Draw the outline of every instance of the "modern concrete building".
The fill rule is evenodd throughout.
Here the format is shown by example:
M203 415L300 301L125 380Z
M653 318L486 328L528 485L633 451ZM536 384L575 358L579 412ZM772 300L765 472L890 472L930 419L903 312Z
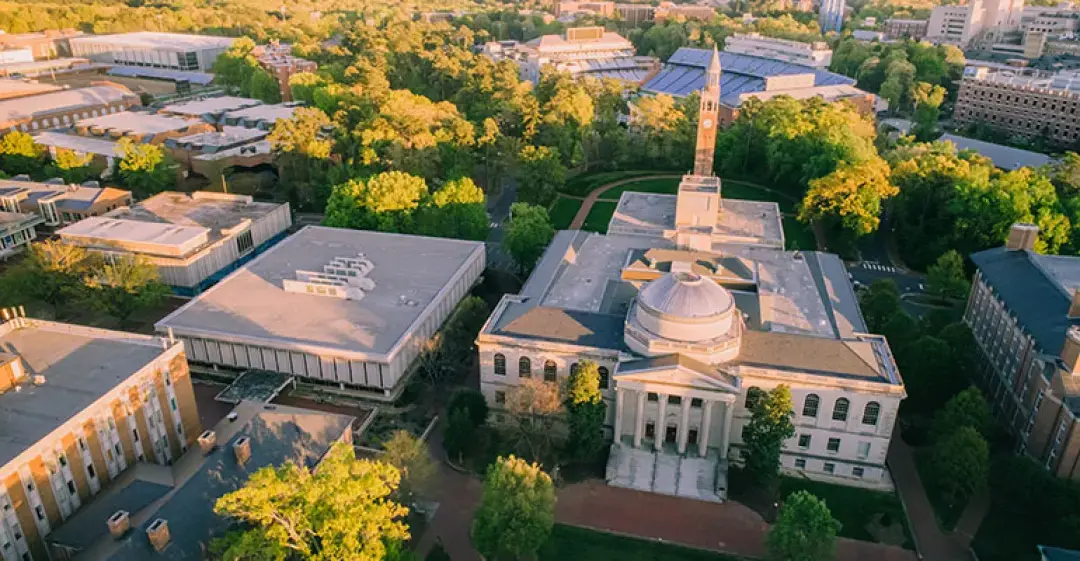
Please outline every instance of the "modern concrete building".
M174 161L178 162L185 170L216 181L228 168L250 168L262 165L270 165L273 161L273 153L270 143L266 138L269 134L265 129L224 126L221 132L207 132L166 140L164 144L171 150Z
M726 38L724 42L724 52L752 56L814 68L825 69L831 64L832 51L825 42L819 42L809 43L766 37L756 33L736 33Z
M770 59L721 51L720 60L722 68L721 83L722 91L718 121L722 125L730 124L737 116L739 107L749 98L764 100L780 95L786 95L799 99L819 97L831 102L847 101L867 114L873 111L876 95L854 88L854 79L827 71ZM642 85L641 92L645 94L666 94L675 97L684 97L705 87L706 69L712 53L708 50L683 47L669 58L662 70ZM631 103L631 123L634 118L634 108Z
M235 522L213 513L217 498L242 487L253 473L262 468L279 466L291 462L307 470L315 470L336 443L351 445L354 417L280 405L244 401L215 426L199 435L198 444L167 469L140 464L129 477L117 481L100 497L53 532L48 539L53 559L71 559L91 561L204 561L212 540L234 528Z
M7 100L39 95L63 90L60 86L39 82L35 80L9 79L0 79L0 100Z
M291 118L295 112L296 108L303 105L297 102L289 102L280 104L251 106L246 108L227 112L219 123L225 125L258 129L265 131L270 131L278 120Z
M86 137L96 137L110 139L131 138L141 143L162 144L166 138L175 138L214 130L213 126L202 121L143 112L124 111L97 117L83 118L76 121L73 128L76 134Z
M601 389L607 406L606 430L613 440L607 471L608 484L711 501L726 499L728 461L740 461L744 430L756 392L786 384L792 392L796 434L784 444L781 461L784 472L817 480L881 489L892 488L885 459L904 386L884 336L868 334L842 260L833 254L785 251L781 215L776 203L722 198L721 180L712 174L714 125L721 98L719 56L713 55L702 96L695 170L683 177L677 195L626 192L621 196L606 235L575 231L559 231L519 294L504 296L477 337L482 389L498 420L524 384L561 382L587 359L599 365Z
M218 56L227 50L234 38L144 31L111 35L90 35L70 38L72 56L88 58L95 61L128 66L137 66L184 71L209 72Z
M1072 146L1080 137L1080 116L1076 113L1080 105L1080 78L1074 73L1049 74L1034 72L1023 74L1013 70L1002 71L984 67L970 67L965 69L958 93L953 116L957 124L982 123L1011 134L1029 138L1042 137L1059 146Z
M938 6L933 9L927 27L927 39L937 42L954 44L965 48L977 40L989 42L994 38L1019 29L1024 6L1024 0L972 0L966 4L960 5Z
M8 64L33 62L34 60L32 49L28 47L20 47L4 48L0 47L0 64Z
M0 49L7 48L30 48L34 59L49 59L59 57L70 56L71 51L69 42L71 38L81 36L82 32L70 29L62 30L48 30L43 32L11 34L0 32Z
M282 238L291 223L289 203L254 202L250 196L205 192L186 193L162 192L131 207L120 207L101 216L88 218L56 231L61 241L106 254L131 254L145 256L157 266L162 281L179 293L189 295L201 292Z
M484 54L497 61L507 59L515 61L520 66L522 78L535 82L539 81L541 69L548 66L578 76L584 75L599 78L612 78L638 85L659 69L659 61L653 57L636 56L633 43L614 32L605 31L603 27L567 28L565 35L545 35L524 43L510 41L490 42L483 47Z
M822 0L819 7L819 26L822 33L835 32L839 32L843 26L844 15L846 7L845 0Z
M24 318L6 309L0 331L0 513L0 554L5 561L52 560L44 543L56 527L72 519L111 483L120 479L138 463L171 464L194 443L201 430L183 344L148 336Z
M158 331L172 333L186 343L192 362L227 370L262 369L293 375L301 384L316 384L335 391L391 401L403 390L413 360L479 278L485 263L484 243L458 240L309 226L287 239L156 324Z
M654 20L654 15L655 7L650 4L640 3L619 3L614 6L620 18L631 24L636 24Z
M99 116L123 111L142 104L139 97L122 85L109 82L104 82L90 87L59 91L0 101L0 135L13 129L28 132L71 126L76 120Z
M568 1L560 1L555 4L554 15L557 17L582 14L595 15L603 17L612 17L615 13L615 3L611 1L598 1L590 2Z
M120 207L129 205L134 201L130 192L112 187L97 187L0 179L0 209L6 212L36 214L44 220L43 224L50 226L58 226L73 223L88 217L101 215Z
M891 18L885 21L885 34L887 39L892 40L909 39L917 41L923 39L927 34L929 21L925 20Z
M0 211L0 259L4 260L20 251L37 237L35 227L43 222L42 218L36 214L26 213L16 213L4 211Z
M980 359L978 380L1000 424L1016 438L1017 450L1041 462L1049 470L1062 477L1080 480L1080 406L1080 287L1080 257L1041 255L1033 251L1038 237L1038 227L1030 224L1017 224L1012 227L1004 247L983 251L970 256L977 268L964 317L975 338Z

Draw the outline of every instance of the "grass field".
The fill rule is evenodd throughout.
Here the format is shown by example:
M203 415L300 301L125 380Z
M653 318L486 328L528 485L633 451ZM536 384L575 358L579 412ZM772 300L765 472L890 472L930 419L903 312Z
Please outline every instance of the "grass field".
M549 211L550 218L553 225L556 230L561 230L569 228L570 224L576 215L582 203L580 199L559 196Z
M614 535L570 526L556 525L549 540L539 551L537 557L539 561L680 561L739 561L737 557L687 548L679 546Z
M567 180L560 192L571 195L583 197L599 186L623 179L640 176L653 175L667 173L663 171L637 170L582 174L574 177Z
M596 201L589 213L582 228L583 230L595 232L606 233L608 224L617 206L617 202L613 201Z
M663 179L647 179L633 182L610 189L606 191L600 196L600 200L618 201L623 192L629 191L665 194L676 194L680 180L679 178L665 178Z
M798 221L796 218L785 216L782 221L785 237L785 247L790 250L800 250L813 251L817 249L817 245L815 236L811 227Z
M878 518L883 524L891 526L897 524L902 525L902 532L897 533L895 545L901 545L909 550L913 548L910 531L907 527L907 520L899 499L895 494L788 477L783 477L781 483L781 497L799 490L806 490L825 502L834 518L842 524L839 536L871 542L878 541L868 528L872 520Z

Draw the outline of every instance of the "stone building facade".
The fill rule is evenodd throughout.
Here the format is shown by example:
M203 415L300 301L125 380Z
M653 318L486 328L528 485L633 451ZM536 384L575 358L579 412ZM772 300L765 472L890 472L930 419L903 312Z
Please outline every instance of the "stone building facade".
M1043 136L1052 143L1061 146L1070 146L1080 139L1080 116L1077 112L1080 107L1080 91L1074 91L1069 76L1018 76L1011 73L994 72L987 68L967 68L960 84L953 117L957 124L982 123L1011 134L1031 138Z

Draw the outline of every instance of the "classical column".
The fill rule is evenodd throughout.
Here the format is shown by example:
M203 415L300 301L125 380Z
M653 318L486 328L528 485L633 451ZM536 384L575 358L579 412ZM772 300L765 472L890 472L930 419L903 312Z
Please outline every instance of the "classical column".
M637 407L635 420L634 447L638 449L641 445L641 441L644 424L644 409L646 396L644 391L637 390L638 397L637 402Z
M622 390L616 388L616 406L614 424L614 443L621 443L622 420L624 403L623 394Z
M654 431L654 449L661 452L666 432L666 409L668 394L660 394L658 397L658 413Z
M704 399L701 430L699 437L699 453L702 458L707 457L707 450L710 433L711 419L712 415L713 401Z
M724 425L720 453L721 451L721 458L727 459L728 455L728 451L730 440L731 427L733 419L734 403L727 400L724 404L725 413L724 418Z
M678 450L679 454L685 454L687 446L689 430L689 418L691 398L683 395L681 403L682 407L681 416L678 432Z

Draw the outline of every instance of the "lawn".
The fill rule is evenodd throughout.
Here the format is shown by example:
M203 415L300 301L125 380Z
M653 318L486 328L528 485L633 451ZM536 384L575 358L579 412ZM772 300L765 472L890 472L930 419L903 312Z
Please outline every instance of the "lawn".
M627 191L666 194L675 194L681 179L673 177L674 178L651 179L647 179L636 181L613 188L606 191L600 196L600 200L618 201L622 194Z
M800 250L815 251L817 247L816 239L812 229L809 225L804 224L793 217L786 216L782 218L782 222L785 238L785 245L788 250Z
M596 201L589 213L582 228L583 230L602 233L606 233L608 225L612 217L617 206L617 202L613 201Z
M794 213L795 201L781 194L763 189L759 186L754 184L736 180L722 180L722 196L726 198L763 201L776 201L782 213Z
M537 557L538 561L615 561L736 561L740 558L731 556L652 541L620 536L586 529L562 525L556 525L549 540L539 551Z
M805 490L825 501L832 514L842 525L839 536L865 541L889 543L911 549L913 545L903 508L898 497L894 494L831 484L790 477L782 477L780 495L785 497L791 493L800 490Z
M667 173L663 171L641 170L632 170L630 171L619 171L581 174L567 180L560 191L563 193L576 196L585 196L597 187L611 182L633 177Z
M553 225L556 230L561 230L569 228L583 201L577 199L559 196L556 200L549 211L550 218Z

